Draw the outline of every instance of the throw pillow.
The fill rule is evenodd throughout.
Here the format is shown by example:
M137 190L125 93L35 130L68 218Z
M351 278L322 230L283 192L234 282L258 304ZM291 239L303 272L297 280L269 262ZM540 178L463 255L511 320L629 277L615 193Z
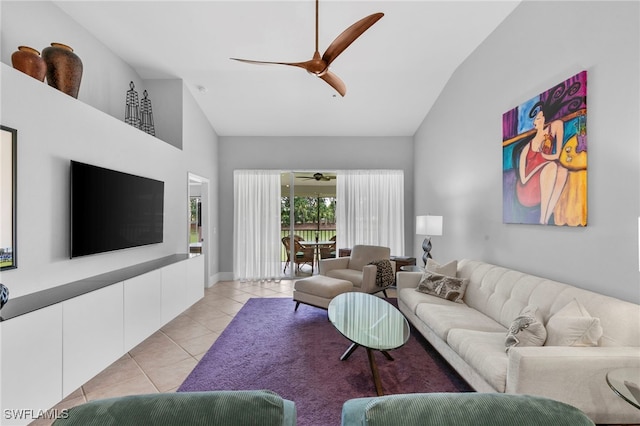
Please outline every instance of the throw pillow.
M447 276L452 277L457 277L457 260L451 261L443 265L441 265L432 259L428 257L426 267L425 269L430 272Z
M599 318L592 317L578 300L574 299L550 318L547 324L548 335L547 346L598 346L598 342L603 333Z
M463 303L463 297L468 284L468 280L425 271L416 289L417 291L435 296L455 302L459 303Z
M530 305L523 309L519 316L514 319L508 330L505 343L507 353L513 346L543 346L547 337L547 332L544 326L541 318L537 312L537 307Z
M387 287L394 284L395 280L395 276L393 268L391 264L390 260L384 259L383 260L373 261L368 264L375 265L377 269L376 272L376 285L379 287Z

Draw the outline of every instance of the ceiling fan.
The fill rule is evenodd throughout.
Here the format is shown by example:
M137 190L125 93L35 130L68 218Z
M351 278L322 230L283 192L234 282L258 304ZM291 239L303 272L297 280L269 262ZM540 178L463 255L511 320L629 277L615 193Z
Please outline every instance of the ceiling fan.
M302 62L277 62L259 61L235 58L229 59L254 64L273 64L293 66L299 67L304 69L308 72L322 79L335 89L340 95L344 97L346 93L346 86L342 80L335 74L329 71L329 66L346 48L369 28L385 15L382 13L376 13L368 16L354 23L344 31L331 43L322 56L320 56L318 45L318 8L319 0L316 0L315 15L315 51L312 59Z
M311 176L301 176L299 177L305 180L328 181L329 181L333 179L336 179L336 176L325 176L321 173L320 172L316 172Z

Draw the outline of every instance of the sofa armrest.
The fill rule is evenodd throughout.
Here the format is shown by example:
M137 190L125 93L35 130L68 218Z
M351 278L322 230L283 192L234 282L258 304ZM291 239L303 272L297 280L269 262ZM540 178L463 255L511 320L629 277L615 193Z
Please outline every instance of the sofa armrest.
M319 265L319 273L322 275L326 275L327 272L336 269L347 269L349 262L349 257L339 257L337 258L332 258L324 259L320 260Z
M376 292L376 289L380 289L376 284L377 266L373 265L364 265L362 272L363 273L362 282L360 287L360 291L370 293Z
M422 272L409 272L401 271L396 273L396 283L398 290L405 288L416 288L418 285L422 276Z
M609 387L605 379L607 372L617 368L640 367L640 347L566 347L542 346L540 347L514 347L510 349L505 392L522 394L539 395L558 400L577 407L589 415L597 423L625 423L622 419L634 424L639 420L638 411L618 397Z

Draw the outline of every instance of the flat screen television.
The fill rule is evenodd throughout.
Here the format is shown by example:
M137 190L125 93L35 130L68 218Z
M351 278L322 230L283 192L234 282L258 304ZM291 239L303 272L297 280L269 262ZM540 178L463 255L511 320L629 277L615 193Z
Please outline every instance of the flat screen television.
M163 242L164 186L164 182L83 163L71 160L71 258Z

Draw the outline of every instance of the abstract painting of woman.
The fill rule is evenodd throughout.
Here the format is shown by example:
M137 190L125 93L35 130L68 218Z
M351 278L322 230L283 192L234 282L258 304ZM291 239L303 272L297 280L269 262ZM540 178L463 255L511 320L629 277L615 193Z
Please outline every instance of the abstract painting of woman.
M550 90L526 102L503 115L503 210L505 223L529 223L563 225L586 225L586 70L579 74L555 86Z

